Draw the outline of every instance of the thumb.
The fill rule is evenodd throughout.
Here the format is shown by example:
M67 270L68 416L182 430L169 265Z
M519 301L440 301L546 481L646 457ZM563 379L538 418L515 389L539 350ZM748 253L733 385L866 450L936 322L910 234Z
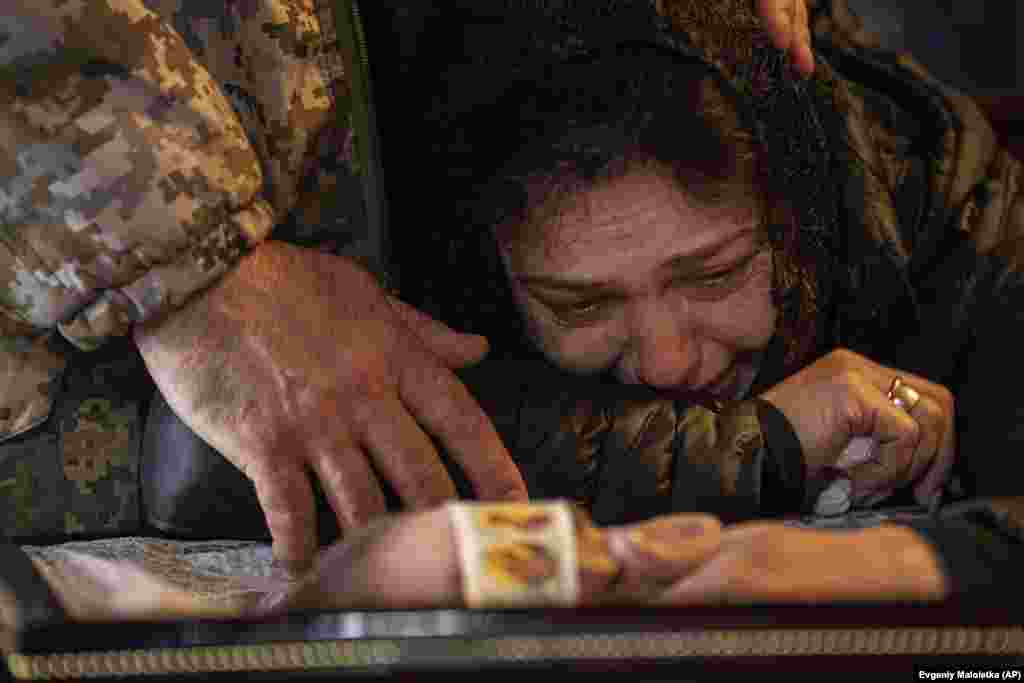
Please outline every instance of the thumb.
M793 0L758 0L758 10L765 29L771 38L774 45L779 49L785 51L790 49L796 37L795 23L796 19Z
M438 320L393 296L387 297L393 309L410 328L424 346L443 361L451 369L457 369L479 363L489 351L489 345L486 338L478 335L460 333Z
M903 410L886 401L878 406L870 426L866 426L860 435L869 437L878 443L873 457L867 461L855 464L847 469L847 474L853 482L855 498L859 500L872 494L909 484L913 473L914 455L920 436L920 428L917 422Z

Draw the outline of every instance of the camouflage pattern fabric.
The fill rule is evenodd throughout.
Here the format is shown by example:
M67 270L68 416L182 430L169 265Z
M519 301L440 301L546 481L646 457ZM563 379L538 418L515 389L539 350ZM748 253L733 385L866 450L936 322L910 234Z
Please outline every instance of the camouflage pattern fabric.
M304 242L343 248L364 240L367 228L357 136L349 111L355 98L342 60L333 24L333 0L73 0L53 3L13 0L0 8L0 534L14 538L126 533L138 530L138 448L145 391L128 392L128 385L149 383L145 368L129 343L118 342L109 353L96 350L128 334L134 323L163 315L213 283L277 225L283 238L297 237L312 224L320 230Z
M0 524L5 536L18 538L55 539L84 535L111 535L138 528L140 517L138 475L142 420L152 389L141 358L125 338L91 354L69 350L72 359L53 392L56 397L51 416L38 428L0 444Z

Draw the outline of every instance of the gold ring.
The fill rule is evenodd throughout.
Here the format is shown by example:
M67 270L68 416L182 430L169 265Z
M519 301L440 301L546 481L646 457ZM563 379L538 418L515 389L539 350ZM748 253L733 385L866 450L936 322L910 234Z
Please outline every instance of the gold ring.
M899 408L903 409L908 414L912 412L921 398L919 393L911 387L903 382L898 374L893 380L887 393L887 399Z

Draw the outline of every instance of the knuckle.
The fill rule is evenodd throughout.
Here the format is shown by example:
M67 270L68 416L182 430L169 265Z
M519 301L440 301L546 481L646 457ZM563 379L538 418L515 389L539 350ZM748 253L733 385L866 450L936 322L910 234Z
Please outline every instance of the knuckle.
M945 421L945 412L940 402L930 397L924 396L923 395L911 413L915 421L933 424L937 426L943 425Z
M863 395L864 385L864 378L862 373L857 369L846 367L839 371L835 378L837 383L849 391L854 392L859 396Z
M923 442L926 435L926 430L920 421L910 420L907 426L907 441L912 444L915 450L922 445Z
M951 418L954 413L955 409L955 397L948 387L942 385L938 385L935 393L935 397L945 415Z
M415 354L403 368L402 375L402 384L405 389L419 396L432 396L449 389L446 385L450 383L451 378L445 369L431 358L423 354Z
M839 348L827 354L826 358L832 362L841 366L853 366L859 364L860 356L847 348Z
M433 425L443 425L443 431L448 438L458 440L473 440L479 438L486 430L490 422L465 388L452 376L446 376L446 372L431 372L431 381L417 386L416 395L423 398L419 402L419 412L426 423Z
M236 460L236 465L253 483L260 495L265 495L269 497L273 495L273 467L271 451L265 448L257 448L255 449L246 449L243 455Z
M438 396L421 406L418 412L421 417L420 422L430 425L443 425L444 433L449 437L461 437L467 430L465 417L462 412L454 405L455 399L449 396Z
M360 427L364 427L369 424L380 418L382 410L382 401L378 398L367 395L357 397L353 397L350 401L347 407L348 416L354 426Z
M247 468L251 467L258 471L268 466L274 458L272 444L281 443L287 436L287 426L282 418L265 414L261 409L259 415L249 411L244 419L230 424L239 443L242 447L239 459Z
M253 472L252 478L261 507L268 513L272 512L283 511L291 514L297 512L301 507L302 497L308 489L308 481L301 470L294 471L264 466L257 468L251 468Z
M380 393L382 384L380 370L371 363L361 362L353 359L338 370L338 385L339 391L353 402L358 402L359 399L370 396L376 393Z
M395 400L384 391L373 391L362 395L350 398L343 409L352 427L359 436L365 438L373 431L374 426L389 421L393 421L401 414L402 404Z
M527 499L528 493L523 482L517 473L509 472L503 467L496 465L491 465L484 468L482 472L476 474L475 480L483 480L487 488L481 490L480 484L476 485L478 494L484 499L496 501L519 501Z
M870 419L870 411L866 409L857 392L844 392L840 398L837 412L839 417L844 424L855 425L867 425Z
M462 409L455 406L446 406L443 413L450 422L450 435L455 440L461 442L478 440L482 438L487 431L490 420L478 410Z
M419 468L417 475L409 479L409 502L419 507L428 507L438 504L455 497L456 491L448 476L433 466L425 465Z
M348 493L349 484L340 467L333 466L331 467L322 467L318 468L318 478L321 486L325 489L337 495ZM336 464L357 457L354 453L346 450L342 453L332 454L330 457Z
M507 476L500 479L493 495L497 500L510 501L526 500L528 497L528 493L525 487L518 477Z
M928 432L922 435L922 440L927 436L931 438L937 448L944 434L950 429L952 425L949 413L937 402L929 398L922 398L913 413L913 420L922 432Z
M286 500L271 500L262 504L269 528L277 530L302 530L310 528L315 521L315 511L307 506L294 504L294 502Z

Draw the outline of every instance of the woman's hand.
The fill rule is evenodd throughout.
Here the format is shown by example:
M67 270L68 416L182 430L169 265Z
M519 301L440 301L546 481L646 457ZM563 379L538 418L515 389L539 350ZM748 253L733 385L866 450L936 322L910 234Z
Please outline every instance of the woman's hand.
M801 443L809 481L821 481L838 462L855 437L867 437L877 441L873 458L850 468L845 472L853 482L853 500L861 500L912 484L917 502L929 505L949 476L955 455L954 400L948 389L915 375L880 365L848 350L837 350L822 358L766 392L760 397L776 406L789 420ZM887 393L896 376L920 395L920 400L907 412L888 399Z
M695 571L689 572L660 595L656 602L668 605L771 603L808 603L902 601L939 601L949 594L948 582L930 545L910 529L892 525L854 531L826 531L789 527L779 522L755 522L733 526L723 531L721 551Z
M811 38L806 0L758 0L758 10L767 30L770 34L776 47L789 53L798 71L805 76L813 74L815 67L814 57L811 48Z

